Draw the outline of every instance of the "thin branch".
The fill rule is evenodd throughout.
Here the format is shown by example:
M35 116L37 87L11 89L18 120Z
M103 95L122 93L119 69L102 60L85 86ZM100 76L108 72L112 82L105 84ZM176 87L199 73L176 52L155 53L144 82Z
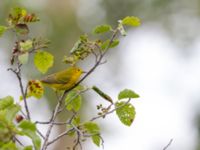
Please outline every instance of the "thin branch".
M78 112L73 112L73 114L69 120L68 121L68 122L70 125L75 117L76 117L77 113Z
M77 128L79 127L77 127L73 124L71 124L73 128L77 133L78 131L80 135L83 135L82 131Z
M94 117L89 121L93 121L100 118L103 118L108 115L114 112L118 109L123 107L128 104L131 100L130 98L128 101L127 101L122 105L118 107L116 107L110 111L107 112L102 114L103 115L99 115L95 117Z
M80 131L79 133L77 130L76 134L77 132L77 137L75 145L73 146L73 150L76 150L76 147L79 146L80 146L80 149L82 150L81 137Z
M96 64L98 60L98 56L100 56L94 52L96 51L93 50L91 51L95 58L95 62Z
M43 140L45 139L44 135L37 129L36 128L37 133L41 136Z
M163 148L163 150L167 150L168 147L172 144L173 140L174 139L170 139L169 143Z
M42 122L44 121L35 121L35 124L38 124L47 125L51 123L50 121Z
M36 121L35 124L48 125L52 122L49 121L45 122ZM54 125L64 125L69 124L69 122L53 122Z
M24 145L21 141L16 138L18 137L13 136L13 140L17 142L18 144L19 142L19 146L20 144L23 148L24 146Z
M29 53L33 53L37 50L45 48L48 48L45 46L42 46L38 47L34 47L31 51L30 49Z
M24 92L24 89L21 77L21 68L22 64L18 63L17 64L17 69L9 68L8 67L8 71L12 71L16 76L18 79L21 92L23 99L24 104L27 116L27 119L30 120L31 119L29 110L26 98L27 94L27 87Z
M48 145L52 144L61 138L66 135L70 132L74 130L74 127L62 133L56 137L56 138L49 142L48 142L47 146ZM55 125L63 125L70 124L71 125L72 120L73 120L77 113L74 113L70 119L68 120L70 121L57 123L54 122Z
M48 129L45 137L44 142L42 149L42 150L46 150L48 146L48 142L50 134L54 125L55 124L53 124L57 116L59 110L61 106L63 100L66 94L64 93L60 98L53 112L54 112L51 119L51 122Z
M104 148L104 140L100 134L99 136L102 142L101 143L103 150Z
M103 65L103 64L107 63L107 60L102 61L99 65Z
M48 146L54 143L64 136L68 135L69 133L70 132L74 130L74 128L72 128L62 133L52 140L53 141L48 142L47 146Z

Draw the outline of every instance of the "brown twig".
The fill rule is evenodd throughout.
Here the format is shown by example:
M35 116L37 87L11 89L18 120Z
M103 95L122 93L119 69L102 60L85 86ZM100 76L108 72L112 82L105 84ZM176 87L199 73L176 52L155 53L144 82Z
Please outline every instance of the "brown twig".
M167 150L168 147L172 144L173 140L174 139L170 139L169 143L163 148L163 150Z
M17 69L9 68L8 67L8 71L12 71L16 76L19 82L20 89L23 99L25 109L26 113L26 114L21 110L22 115L28 120L31 120L30 113L28 106L27 100L26 98L28 89L28 85L27 83L25 90L22 82L21 73L21 66L23 65L18 62L17 65ZM38 130L36 130L39 135L44 139L45 138L43 134L37 129Z
M44 122L37 121L34 123L44 125L49 125L51 122L50 121ZM55 122L52 124L57 125L66 125L70 123L66 122Z
M23 148L24 146L24 145L20 140L19 141L17 137L13 136L13 140L17 142L18 144L19 142L19 146L20 144Z
M68 133L74 130L74 127L70 129L66 131L65 131L56 137L56 138L49 142L48 142L47 146L48 145L52 144L61 138L66 135L68 135ZM56 125L64 125L69 124L70 126L77 113L74 113L71 117L67 122L59 123Z
M81 137L80 131L79 133L77 130L76 134L77 132L77 136L75 145L73 146L73 150L76 150L76 147L79 146L80 146L80 149L82 150Z
M73 131L75 129L72 128L62 133L52 140L53 141L48 142L47 146L48 144L48 146L54 143L60 139L61 138L69 134L69 132Z
M54 122L56 118L58 112L60 108L64 98L66 94L63 94L60 98L53 112L54 112L50 121L50 124L45 137L44 142L42 149L42 150L46 150L48 146L48 143L49 137L51 133L52 129L54 125Z
M36 130L37 132L43 140L45 139L44 134L43 136L42 132L40 132L37 128Z
M24 92L24 89L21 76L21 68L22 64L18 63L17 64L17 69L9 68L8 67L8 71L12 71L16 76L19 82L20 89L23 99L24 105L26 112L27 119L30 120L31 119L29 110L26 98L27 94L27 87Z

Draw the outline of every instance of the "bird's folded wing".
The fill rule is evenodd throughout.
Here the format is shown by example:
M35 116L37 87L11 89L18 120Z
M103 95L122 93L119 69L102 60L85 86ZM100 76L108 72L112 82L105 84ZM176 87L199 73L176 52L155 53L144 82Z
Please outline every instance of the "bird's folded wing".
M46 76L45 78L41 79L41 82L49 84L66 84L67 82L65 81L67 81L64 77L63 79L61 78L57 79L55 76L49 75L51 76Z

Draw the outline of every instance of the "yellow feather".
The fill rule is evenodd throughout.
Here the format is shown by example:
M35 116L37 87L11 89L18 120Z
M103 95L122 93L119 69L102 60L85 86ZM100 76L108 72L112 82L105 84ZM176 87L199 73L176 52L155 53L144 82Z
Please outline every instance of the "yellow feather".
M56 90L67 90L74 86L79 79L82 73L83 73L82 69L75 67L70 67L70 68L57 72L53 74L51 74L47 76L40 80L43 84Z

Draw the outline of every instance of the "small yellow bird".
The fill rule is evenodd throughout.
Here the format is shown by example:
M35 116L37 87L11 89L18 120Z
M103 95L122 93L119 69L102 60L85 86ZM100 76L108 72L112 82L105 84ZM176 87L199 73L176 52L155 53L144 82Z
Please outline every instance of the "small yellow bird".
M40 80L43 84L54 89L55 90L67 90L74 86L79 79L81 75L83 72L83 70L77 67L70 67L70 68L57 72L53 74L51 74L47 76Z

